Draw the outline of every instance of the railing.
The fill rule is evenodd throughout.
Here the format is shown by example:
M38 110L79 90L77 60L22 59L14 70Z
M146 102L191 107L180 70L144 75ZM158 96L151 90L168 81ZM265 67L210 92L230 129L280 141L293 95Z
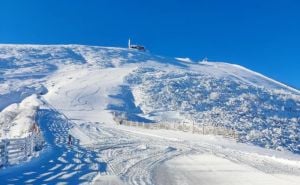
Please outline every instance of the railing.
M122 125L140 127L148 129L158 129L177 130L187 132L191 132L196 134L209 135L220 135L224 137L229 138L238 139L238 133L233 129L221 126L217 126L201 124L193 123L195 124L189 123L168 122L150 123L136 122L130 121L116 117L114 117L114 119L118 124Z
M41 134L39 133L33 133L27 137L23 138L13 139L4 139L0 141L0 167L8 166L9 165L16 164L20 162L25 161L30 157L37 151L41 149L44 142Z

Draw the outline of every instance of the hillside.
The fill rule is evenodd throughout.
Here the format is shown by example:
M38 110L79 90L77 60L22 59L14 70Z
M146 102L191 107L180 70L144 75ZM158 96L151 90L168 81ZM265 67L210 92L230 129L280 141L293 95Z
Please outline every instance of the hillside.
M300 119L299 115L300 109L300 94L298 90L294 89L240 66L226 63L212 62L186 63L175 59L161 57L141 52L118 48L110 48L68 45L57 46L3 45L0 48L1 73L0 84L1 89L0 104L1 109L10 104L16 102L29 95L42 92L48 84L43 82L61 68L79 68L83 66L90 70L95 68L110 69L119 69L128 68L123 80L109 97L115 100L108 103L106 109L114 111L123 112L129 119L147 122L155 122L163 120L180 122L185 121L195 121L199 124L223 125L227 127L236 129L239 133L240 141L253 143L268 148L272 148L280 150L285 149L298 153L300 152Z
M19 180L33 180L37 183L46 183L56 178L54 174L60 174L63 180L73 178L75 184L93 180L100 181L104 173L121 177L105 180L120 183L120 180L129 184L151 184L162 177L153 178L153 173L160 163L180 155L193 154L214 154L223 159L240 162L265 172L276 167L274 173L299 174L288 161L298 161L294 164L299 166L300 142L300 91L238 65L220 62L195 62L159 56L146 52L141 52L130 49L121 48L75 45L0 45L0 118L1 138L21 138L27 136L35 121L39 123L49 150L42 151L40 155L49 152L58 159L46 164L38 173L46 173L37 180L33 175L21 175ZM179 124L183 122L200 125L223 126L238 133L238 143L214 136L195 136L191 133L186 133L164 130L160 131L142 130L115 125L114 115L121 115L123 119L150 124L165 122ZM56 169L60 163L69 163L75 166L82 162L87 172L80 171L80 176L85 179L79 181L76 175L65 166L66 170L62 172ZM70 149L66 144L69 132L76 138L76 148ZM251 159L257 158L256 154L264 156L252 164ZM115 156L121 153L126 155L119 159ZM34 164L44 162L42 158L36 160ZM53 176L47 177L47 173L52 170ZM285 160L272 159L272 155ZM9 131L4 135L3 128ZM268 167L263 166L265 160ZM214 157L204 156L210 158L214 161ZM196 157L197 162L203 162ZM228 162L220 160L222 164Z

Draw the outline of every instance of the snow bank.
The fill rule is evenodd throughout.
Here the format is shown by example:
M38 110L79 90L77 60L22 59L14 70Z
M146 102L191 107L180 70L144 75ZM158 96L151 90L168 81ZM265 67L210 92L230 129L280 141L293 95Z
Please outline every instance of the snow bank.
M26 137L31 131L35 123L35 120L36 112L41 103L37 96L37 95L34 94L24 99L21 103L17 104L17 103L12 104L7 107L1 112L0 113L0 122L1 132L1 138L7 137L8 138L17 138Z
M0 111L9 105L15 103L19 103L25 98L33 94L46 94L48 90L47 91L46 87L40 84L31 84L29 81L29 84L25 83L17 82L7 82L3 84L1 84L1 79L0 81L0 90L1 88L0 97Z

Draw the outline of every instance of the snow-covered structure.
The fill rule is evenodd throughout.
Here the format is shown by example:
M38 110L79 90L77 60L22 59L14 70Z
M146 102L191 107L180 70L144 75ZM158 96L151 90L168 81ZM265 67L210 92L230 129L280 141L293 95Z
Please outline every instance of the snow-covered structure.
M131 41L129 37L128 44L128 48L131 49L135 49L141 51L146 51L145 47L141 45L135 45L131 44Z

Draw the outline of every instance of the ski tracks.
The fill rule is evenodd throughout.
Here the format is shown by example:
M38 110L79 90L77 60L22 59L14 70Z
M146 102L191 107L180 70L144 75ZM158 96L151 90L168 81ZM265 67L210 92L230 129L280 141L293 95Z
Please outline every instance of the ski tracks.
M109 136L113 135L114 137L106 137L102 135L101 138L94 138L99 142L93 146L95 151L100 154L101 158L107 165L107 173L104 175L117 176L126 184L135 185L147 185L154 184L153 177L153 172L157 166L166 160L187 153L193 152L192 148L188 147L184 144L179 143L175 143L172 141L145 136L137 135L116 129L108 128L103 125L98 125L99 130L105 133Z

